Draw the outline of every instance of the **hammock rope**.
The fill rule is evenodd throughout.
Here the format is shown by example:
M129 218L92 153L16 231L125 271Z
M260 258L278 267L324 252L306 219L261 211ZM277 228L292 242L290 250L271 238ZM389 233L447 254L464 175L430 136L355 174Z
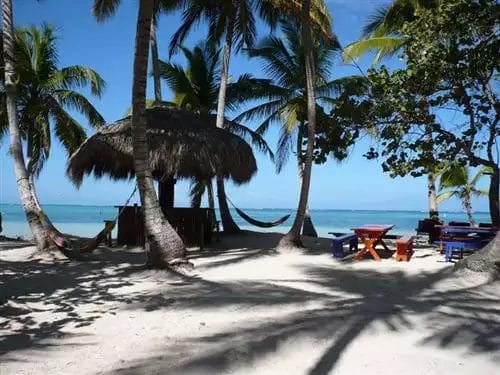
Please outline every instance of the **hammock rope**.
M255 226L263 228L269 228L281 225L282 224L290 217L290 214L288 214L279 219L275 221L269 222L265 222L257 220L251 217L241 210L237 208L231 200L226 195L226 197L228 201L236 211L242 219Z
M138 189L138 185L135 185L134 189L114 219L105 223L104 229L91 239L84 241L80 239L73 240L69 239L58 230L43 211L40 212L39 216L43 229L46 231L47 235L57 248L63 251L68 251L80 253L89 253L96 249L106 238L114 228L118 219Z

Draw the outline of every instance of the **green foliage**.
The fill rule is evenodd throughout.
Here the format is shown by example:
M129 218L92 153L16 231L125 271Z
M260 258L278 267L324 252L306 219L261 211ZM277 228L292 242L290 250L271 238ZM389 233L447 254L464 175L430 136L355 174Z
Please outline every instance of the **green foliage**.
M441 0L437 9L418 8L414 21L405 23L403 30L407 37L405 48L407 63L406 69L390 72L384 67L368 72L371 85L366 125L371 127L380 141L380 150L371 149L367 154L368 158L384 157L384 170L390 171L393 176L410 174L416 176L437 168L436 161L457 161L474 166L482 165L496 167L494 152L500 130L498 126L498 111L500 107L497 98L498 81L495 75L499 65L498 13L499 7L494 0L462 1ZM432 131L432 140L428 139L428 130ZM444 115L451 120L442 122ZM456 116L449 116L450 111Z
M95 71L89 68L80 66L58 67L57 39L51 26L45 25L16 30L15 50L17 85L17 103L20 129L22 137L28 142L29 173L38 174L50 153L51 142L51 124L55 134L69 154L73 153L86 137L86 133L82 125L69 114L67 110L72 110L80 113L87 119L90 125L96 127L104 124L103 118L88 99L75 89L89 88L92 96L100 97L105 87L105 82ZM0 117L5 117L5 93L3 89L3 73L1 73L1 98ZM6 125L6 120L2 119L1 123Z
M213 49L213 45L205 43L199 43L192 49L180 47L186 59L186 68L177 64L160 61L161 77L174 94L173 104L179 107L197 112L208 117L206 121L214 121L207 116L215 113L217 108L218 90L220 82L220 50ZM228 84L226 96L226 109L235 110L244 102L259 95L265 80L255 79L250 75L246 74L241 76L234 82ZM258 150L268 155L272 160L274 157L273 153L262 136L249 128L234 121L225 120L225 129L242 138ZM193 205L198 205L207 187L207 181L194 181L191 185L191 196Z
M439 204L453 197L460 199L464 208L467 212L472 225L474 222L472 215L471 197L488 196L488 191L477 189L477 184L486 171L486 168L483 168L478 171L474 177L470 178L470 170L468 167L456 162L452 162L447 165L441 173L440 178L440 192L437 196L437 203Z
M237 116L236 121L261 120L257 130L261 135L266 132L273 123L281 126L281 134L277 146L276 157L277 171L281 170L292 152L299 152L294 150L294 143L301 147L304 142L303 138L307 130L307 106L304 50L298 29L300 28L296 22L281 22L283 34L281 38L271 35L262 39L254 48L246 50L250 57L259 59L262 63L262 69L271 80L262 80L254 90L254 99L261 101ZM331 153L340 159L345 157L350 141L345 143L339 142L327 150L325 131L329 133L329 137L337 136L341 137L342 130L335 124L328 115L328 110L332 107L333 99L349 88L353 90L359 83L359 77L347 77L335 80L329 80L334 60L340 50L340 45L334 36L328 40L321 38L315 38L313 42L313 50L316 72L316 85L315 90L318 101L317 108L317 142L324 142L324 148L318 148L315 153L315 163L322 163L326 160L326 156ZM296 156L301 159L300 151ZM324 137L319 136L323 133Z
M212 44L220 44L221 40L225 38L231 40L237 51L244 47L250 48L254 46L257 33L256 26L256 14L273 29L284 17L298 19L301 8L301 3L295 0L241 0L237 1L229 0L208 1L192 0L179 1L183 12L181 25L172 37L170 45L170 55L174 54L179 49L192 29L203 20L209 25L208 42ZM327 39L331 38L331 17L323 0L312 0L310 14L313 28L317 35L321 35Z
M355 60L370 51L377 51L373 64L377 64L382 58L392 56L404 47L406 40L406 35L403 29L404 25L415 20L418 9L435 9L440 0L393 0L393 2L376 9L374 13L370 16L369 21L364 27L362 39L349 45L344 49L343 56L345 61Z

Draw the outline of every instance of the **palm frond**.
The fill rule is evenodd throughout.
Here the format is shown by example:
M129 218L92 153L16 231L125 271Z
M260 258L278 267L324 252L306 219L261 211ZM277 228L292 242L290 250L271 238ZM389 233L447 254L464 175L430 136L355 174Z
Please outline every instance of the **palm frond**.
M475 187L480 179L486 175L489 174L493 172L493 169L490 167L482 167L475 175L472 179L470 183L471 187Z
M73 154L86 138L86 133L82 126L61 107L53 102L51 110L51 115L54 119L55 125L55 134L64 147L67 151L69 155Z
M375 63L383 57L388 57L395 54L404 44L406 40L405 37L395 36L384 36L382 37L374 37L358 41L345 47L342 55L344 62L347 62L359 59L363 55L370 51L374 51L378 52L378 58Z
M386 14L391 4L387 4L379 7L368 17L367 23L363 26L362 33L362 38L367 39L371 36L378 30L382 27L383 23L384 23Z
M121 0L94 0L94 4L92 8L92 12L98 21L101 22L105 21L108 18L113 15L120 4Z
M282 130L278 142L275 156L276 172L280 173L286 164L289 159L289 157L293 150L293 134L283 129Z
M204 14L203 4L196 2L190 2L183 12L181 25L174 34L171 39L169 46L169 59L173 56L184 42L189 33L194 26L200 23Z
M226 129L232 133L240 137L253 146L259 151L269 156L272 162L274 159L274 155L271 149L263 137L258 133L245 126L240 124L233 121L226 121Z
M86 97L79 93L71 90L58 90L53 93L53 97L56 99L60 106L77 111L85 116L91 126L96 127L101 126L105 124L105 120L90 102Z
M467 168L461 165L455 164L450 164L442 173L440 176L440 190L447 188L453 188L460 187L464 186L468 184L468 175Z
M106 83L98 73L92 69L81 66L69 66L61 69L55 72L50 78L46 85L55 88L69 89L82 88L89 86L92 94L100 98L106 86Z
M436 201L438 205L449 199L454 196L457 196L458 194L459 193L455 190L451 190L449 191L443 192L437 195L436 200Z

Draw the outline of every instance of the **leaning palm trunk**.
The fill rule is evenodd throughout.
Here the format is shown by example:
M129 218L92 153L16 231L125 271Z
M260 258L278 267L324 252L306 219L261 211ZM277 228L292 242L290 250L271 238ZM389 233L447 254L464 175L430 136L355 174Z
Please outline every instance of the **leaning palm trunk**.
M162 101L161 88L161 79L159 58L157 42L157 32L156 34L157 26L157 16L153 16L151 21L150 42L151 50L152 66L154 87L154 91L155 105L159 105Z
M220 84L218 98L216 124L217 128L224 128L224 116L226 93L229 70L230 57L232 48L234 25L234 16L228 24L222 62ZM240 229L231 216L226 197L223 177L217 176L216 180L217 188L217 192L220 214L223 227L225 233L237 233L241 231Z
M140 0L137 24L135 53L134 60L134 78L132 94L132 138L134 165L141 202L143 212L148 260L148 265L159 268L165 268L172 264L172 260L183 259L185 255L185 247L181 239L165 218L160 208L154 188L153 179L149 164L149 153L146 132L145 104L147 77L147 71L151 21L153 10L153 0Z
M456 268L459 269L466 269L471 271L484 273L488 275L492 278L500 278L500 230L494 239L482 249L469 256L457 263ZM498 204L498 185L499 181L498 179L500 172L498 168L494 168L490 183L490 213L493 226L498 227L498 217L500 216L500 212ZM496 196L496 205L491 199L491 195ZM492 193L492 186L494 190Z
M430 172L427 175L428 198L429 218L438 218L439 216L437 202L436 186L434 173Z
M472 214L472 207L470 197L471 196L467 195L463 197L463 207L465 208L468 219L471 226L475 226L476 224Z
M303 134L303 130L304 124L301 124L298 129L297 144L297 158L298 168L299 186L302 186L303 173L304 169L304 164L302 160L303 151L302 148ZM302 229L302 235L312 237L318 237L317 231L316 231L309 212L309 207L307 204L304 219Z
M487 274L492 278L496 278L500 277L500 230L493 240L481 250L480 250L460 261L456 265L456 269L467 269L475 272L479 272Z
M22 146L17 117L16 102L16 95L14 63L14 34L13 25L12 0L2 0L2 7L3 45L5 68L5 82L6 102L10 140L10 150L14 163L14 168L21 202L31 231L34 237L38 249L41 250L45 249L48 242L45 239L45 233L42 228L39 217L40 211L33 193L23 154Z
M302 37L304 49L306 80L307 104L308 123L307 126L307 143L299 202L297 211L294 222L290 231L280 240L279 247L301 246L300 232L304 219L307 207L311 176L315 136L316 116L315 96L314 87L314 79L315 75L314 58L312 51L312 46L310 24L310 0L304 0L302 3L302 12L301 17Z
M438 211L437 196L436 191L435 176L434 171L430 171L427 175L428 200L429 218L434 219L438 219L439 215ZM428 156L432 156L433 144L432 127L426 125L425 133L425 137L426 141L429 145L431 155Z
M227 201L225 193L224 181L222 177L216 176L217 196L218 200L221 220L223 227L224 233L229 233L233 234L241 231L237 224L234 221L230 213L229 207Z

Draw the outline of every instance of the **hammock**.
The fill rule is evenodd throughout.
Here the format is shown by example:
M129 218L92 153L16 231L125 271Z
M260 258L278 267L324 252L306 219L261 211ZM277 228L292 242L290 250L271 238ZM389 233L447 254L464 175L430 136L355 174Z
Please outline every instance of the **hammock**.
M275 221L269 222L264 222L256 220L249 216L241 210L236 207L228 197L227 199L239 215L242 218L249 223L255 226L263 228L269 228L281 225L282 224L290 217L290 214L288 214L279 219Z
M106 238L114 228L116 223L116 219L112 221L106 222L104 229L93 238L84 241L80 240L71 240L65 237L52 223L48 217L44 212L40 212L39 216L43 229L46 231L47 235L57 248L64 251L69 251L83 253L89 253L96 249Z
M42 210L39 214L39 217L41 224L47 235L57 248L62 251L66 251L82 253L89 253L96 249L108 236L114 228L119 217L134 195L137 189L137 184L122 208L118 213L114 220L105 222L104 230L101 231L93 238L86 240L77 239L73 240L67 238L55 227L46 214Z

